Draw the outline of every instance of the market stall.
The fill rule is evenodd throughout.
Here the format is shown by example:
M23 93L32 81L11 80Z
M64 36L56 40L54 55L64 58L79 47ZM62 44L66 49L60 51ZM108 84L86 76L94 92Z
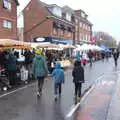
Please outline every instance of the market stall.
M0 59L1 57L0 64L0 88L6 90L9 88L11 88L11 86L9 84L8 73L6 67L6 59L9 54L10 50L12 52L14 48L14 50L17 49L29 49L29 50L33 48L28 44L30 43L15 40L9 39L0 39Z
M56 44L48 42L39 42L35 43L31 43L31 46L34 48L39 48L43 49L44 47L44 52L45 52L48 65L48 68L50 72L51 73L54 67L55 60L56 61L60 61L63 68L64 68L71 65L71 63L67 57L66 59L65 53L66 48L67 50L68 48L69 52L72 52L69 50L76 48L72 45L70 45L66 44L68 45L64 44Z

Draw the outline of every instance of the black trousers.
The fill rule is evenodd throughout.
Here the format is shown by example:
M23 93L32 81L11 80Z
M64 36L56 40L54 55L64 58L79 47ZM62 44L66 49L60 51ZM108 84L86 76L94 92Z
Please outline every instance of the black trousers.
M76 96L80 97L81 95L81 93L82 83L75 83L75 96L78 97Z
M90 66L92 66L92 58L89 58Z
M114 59L115 66L117 66L117 59Z
M57 95L58 93L58 89L59 91L59 96L61 93L61 83L55 83L54 86L54 94Z
M38 92L42 92L42 90L44 82L44 77L37 77L38 81Z
M11 70L13 71L8 71L8 75L9 83L12 87L13 86L16 84L16 70Z

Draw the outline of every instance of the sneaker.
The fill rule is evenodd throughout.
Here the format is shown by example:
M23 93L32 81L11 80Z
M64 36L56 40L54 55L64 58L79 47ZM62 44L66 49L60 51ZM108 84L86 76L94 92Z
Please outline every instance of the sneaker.
M57 95L55 95L54 98L55 101L57 101Z
M78 97L77 100L79 103L81 99L81 97Z
M41 97L39 96L41 96L39 91L38 93L37 91L37 96Z

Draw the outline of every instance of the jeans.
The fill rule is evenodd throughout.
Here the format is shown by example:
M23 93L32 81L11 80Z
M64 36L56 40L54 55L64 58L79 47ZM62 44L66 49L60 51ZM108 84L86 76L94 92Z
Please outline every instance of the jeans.
M42 90L44 82L44 77L39 77L41 76L37 77L38 81L38 92L42 92Z
M75 83L75 96L78 97L76 96L80 97L81 95L81 93L82 83Z
M55 83L54 86L54 94L57 95L58 93L58 89L59 91L59 96L61 93L61 83Z

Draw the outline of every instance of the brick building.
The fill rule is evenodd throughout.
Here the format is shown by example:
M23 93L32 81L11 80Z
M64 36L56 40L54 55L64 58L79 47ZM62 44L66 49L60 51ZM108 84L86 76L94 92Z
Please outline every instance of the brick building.
M75 37L76 41L76 44L89 43L91 43L92 33L92 23L88 21L87 17L89 16L84 12L84 11L80 9L81 10L77 10L75 11L76 23L76 32L74 33L76 33Z
M23 11L24 21L24 41L30 41L30 42L35 40L35 38L42 37L52 38L60 40L67 41L73 44L76 43L80 44L80 40L81 41L89 42L90 40L92 28L92 24L87 20L87 15L84 13L85 16L82 16L82 14L81 10L77 11L75 11L69 7L67 6L62 7L58 6L55 4L49 5L40 1L41 0L31 0L28 5L27 5ZM80 27L80 23L83 23L81 24L85 26L84 27ZM82 36L83 34L83 37L80 37L80 35Z
M74 40L75 32L75 27L73 23L69 20L69 13L68 16L68 20L64 19L63 18L64 15L62 11L62 8L54 4L53 5L49 5L42 2L38 0L31 0L30 2L23 11L24 17L24 40L27 41L33 41L35 38L40 37L46 37L58 39L63 40Z
M0 39L17 39L17 7L19 4L17 0L0 0Z

